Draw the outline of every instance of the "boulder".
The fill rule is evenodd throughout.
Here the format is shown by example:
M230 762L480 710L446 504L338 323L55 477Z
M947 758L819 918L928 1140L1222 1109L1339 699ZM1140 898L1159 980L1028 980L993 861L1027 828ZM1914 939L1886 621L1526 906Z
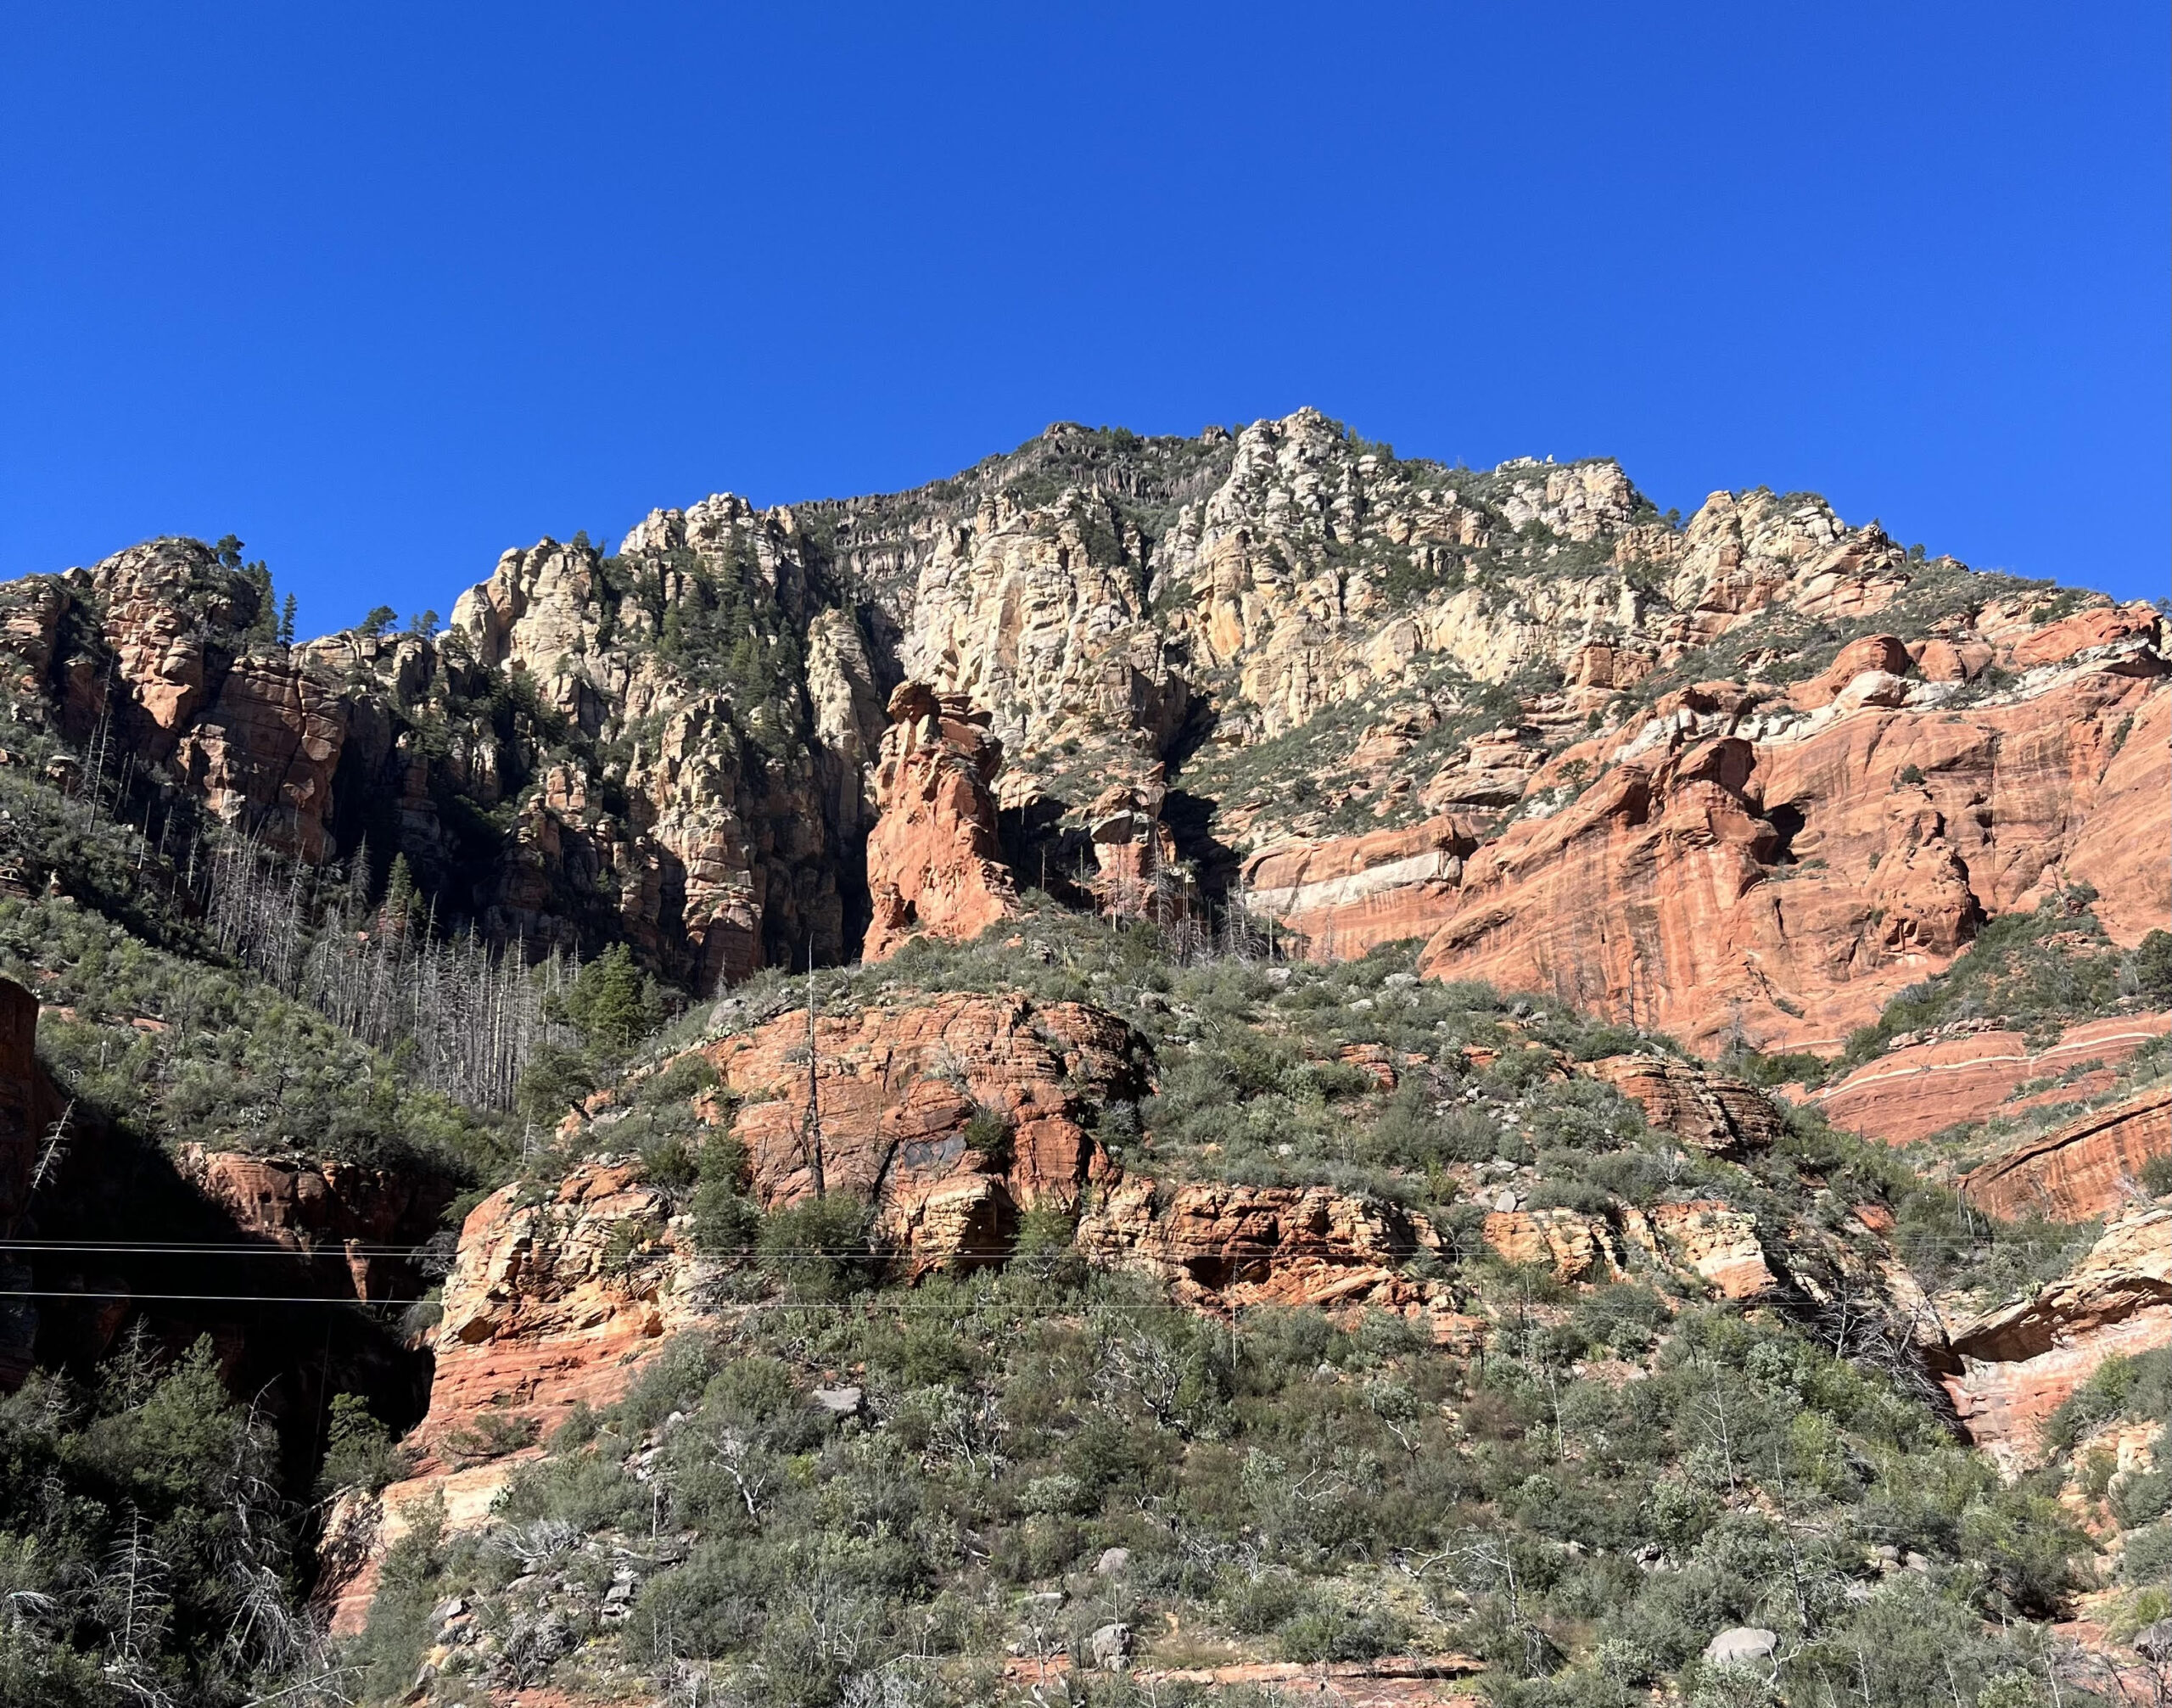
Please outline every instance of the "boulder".
M1120 1622L1112 1622L1100 1627L1093 1632L1089 1639L1089 1651L1094 1666L1099 1670L1122 1671L1129 1664L1133 1646L1133 1632L1129 1625Z
M1777 1651L1778 1644L1777 1633L1762 1627L1735 1627L1720 1632L1706 1644L1702 1655L1707 1664L1719 1667L1766 1671Z

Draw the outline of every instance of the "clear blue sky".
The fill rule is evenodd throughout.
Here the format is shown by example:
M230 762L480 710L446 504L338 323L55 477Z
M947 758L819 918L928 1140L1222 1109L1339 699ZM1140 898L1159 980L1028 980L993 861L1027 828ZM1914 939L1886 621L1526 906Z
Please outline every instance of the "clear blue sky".
M1662 508L1725 485L1822 490L1843 513L1969 560L2144 596L2166 592L2168 552L2168 20L2163 0L2041 5L1122 6L294 5L14 5L0 22L0 576L65 567L157 533L238 534L301 598L306 631L350 622L374 602L442 610L507 546L581 529L613 538L648 509L731 489L764 502L898 487L943 475L1065 418L1179 433L1315 405L1403 451L1485 464L1514 455L1615 455Z

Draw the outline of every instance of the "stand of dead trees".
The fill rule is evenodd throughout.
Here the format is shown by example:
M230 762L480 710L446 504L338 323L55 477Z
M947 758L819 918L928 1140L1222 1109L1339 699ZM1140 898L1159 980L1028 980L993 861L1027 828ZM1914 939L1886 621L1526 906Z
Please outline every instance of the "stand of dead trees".
M347 865L316 868L274 854L252 839L227 833L199 843L188 865L205 924L221 949L366 1043L400 1056L422 1084L478 1108L509 1109L522 1073L540 1044L573 1042L571 1029L549 1018L552 997L570 984L578 966L554 949L532 969L519 943L502 949L485 943L473 928L445 938L397 860L381 902L370 904L367 846Z

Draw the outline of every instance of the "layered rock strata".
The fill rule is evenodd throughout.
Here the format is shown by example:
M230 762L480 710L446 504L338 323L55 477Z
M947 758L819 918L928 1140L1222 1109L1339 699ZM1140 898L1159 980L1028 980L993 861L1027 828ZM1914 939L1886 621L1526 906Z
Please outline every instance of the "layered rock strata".
M1319 960L1358 957L1380 944L1430 935L1455 913L1464 859L1476 851L1480 842L1473 826L1453 815L1442 815L1407 829L1318 842L1280 842L1249 855L1242 868L1240 896L1243 905L1296 936L1290 951Z
M2062 1223L2109 1214L2153 1195L2143 1183L2144 1168L2152 1161L2172 1159L2172 1085L2159 1085L2077 1117L1963 1176L1958 1189L1973 1206L2006 1219L2034 1214Z
M1427 934L1441 974L1547 989L1715 1046L1827 1047L1896 988L1945 963L1981 920L2085 879L2114 938L2130 944L2172 915L2164 824L2172 779L2157 614L1926 562L1811 498L1716 492L1681 526L1664 523L1615 463L1514 462L1483 473L1400 459L1307 410L1184 441L1058 427L1016 451L913 493L762 511L729 494L649 516L608 555L579 538L510 552L457 603L448 634L353 632L292 648L268 641L261 582L191 541L152 541L87 569L10 584L0 602L0 639L26 705L92 758L132 755L219 818L307 857L404 854L447 918L533 949L631 942L658 972L700 993L775 964L846 958L868 937L878 955L915 930L965 934L1010 906L980 770L1007 742L1044 854L1098 853L1103 908L1167 910L1167 874L1190 864L1218 890L1243 861L1242 888L1314 953L1354 954L1393 935ZM1306 776L1285 756L1221 799L1190 796L1181 830L1108 789L1165 761L1188 792L1229 754L1304 728L1338 705ZM883 693L904 675L987 713L956 767L882 725ZM1325 807L1397 818L1421 802L1452 817L1366 836L1318 837ZM1921 633L1859 634L1815 669L1805 652L1886 613L1926 612ZM1643 704L1643 683L1688 661L1721 673ZM1371 719L1346 757L1338 730Z
M1565 1208L1497 1210L1487 1214L1481 1227L1484 1242L1510 1263L1542 1265L1565 1283L1601 1285L1630 1279L1641 1269L1667 1274L1730 1300L1746 1301L1779 1293L1783 1285L1758 1235L1754 1216L1714 1200L1687 1200L1655 1204L1648 1211L1618 1202L1604 1215Z
M2065 877L2128 886L2127 928L2171 917L2172 828L2133 823L2138 795L2115 771L2145 719L2159 720L2171 699L2150 675L2107 667L2075 670L2039 697L1989 709L1919 713L1861 705L1809 735L1779 742L1677 734L1622 758L1559 811L1521 820L1467 861L1453 912L1430 940L1423 966L1434 977L1486 978L1507 989L1533 989L1716 1050L1738 1039L1765 1049L1834 1048L1903 987L1950 962L1985 916L2027 908Z
M1954 1330L1949 1341L1961 1368L1942 1379L1968 1436L2011 1473L2032 1463L2041 1450L2040 1427L2108 1356L2136 1353L2172 1345L2172 1209L2142 1211L2112 1225L2073 1270L2029 1297L2001 1308Z
M1439 1250L1439 1238L1428 1224L1390 1204L1340 1193L1329 1187L1250 1186L1199 1181L1164 1187L1150 1178L1132 1175L1101 1196L1078 1227L1078 1248L1099 1264L1150 1273L1169 1282L1178 1298L1201 1308L1223 1311L1262 1306L1371 1307L1425 1319L1445 1336L1455 1329L1451 1295L1445 1285L1412 1280L1404 1266L1419 1252Z
M1770 1146L1784 1131L1779 1113L1760 1091L1733 1077L1651 1054L1608 1057L1578 1065L1578 1071L1611 1085L1640 1106L1649 1124L1709 1155L1736 1158Z
M2001 1114L2019 1114L2043 1102L2097 1095L2113 1088L2116 1070L2139 1049L2172 1030L2172 1015L2157 1011L2088 1022L2066 1028L2055 1044L2032 1052L2024 1034L1999 1028L1969 1031L1897 1047L1830 1084L1800 1095L1839 1128L1889 1144L1906 1145L1957 1124L1979 1123Z

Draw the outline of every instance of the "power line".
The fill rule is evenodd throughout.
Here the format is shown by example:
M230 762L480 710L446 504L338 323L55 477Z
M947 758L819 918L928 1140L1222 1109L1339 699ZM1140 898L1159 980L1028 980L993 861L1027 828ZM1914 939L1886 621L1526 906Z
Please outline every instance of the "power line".
M63 1239L0 1239L0 1252L18 1252L25 1256L45 1256L69 1252L124 1252L138 1256L200 1256L204 1258L339 1258L343 1256L363 1256L367 1258L420 1258L423 1256L443 1256L443 1248L429 1245L365 1245L333 1240L323 1245L221 1245L206 1240L194 1244L186 1240L66 1240Z
M322 1295L319 1296L145 1293L132 1291L0 1289L0 1297L71 1300L80 1302L115 1301L132 1303L143 1302L238 1302L260 1304L310 1304L348 1306L397 1306L403 1308L418 1301L403 1299L384 1300L359 1299Z

